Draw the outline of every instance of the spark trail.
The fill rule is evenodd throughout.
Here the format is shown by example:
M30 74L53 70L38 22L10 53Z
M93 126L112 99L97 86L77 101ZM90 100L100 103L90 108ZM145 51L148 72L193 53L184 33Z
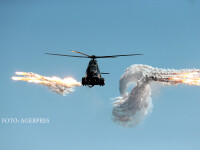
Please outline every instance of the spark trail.
M57 94L65 95L65 94L73 92L76 86L81 86L81 83L76 81L76 80L70 77L62 79L61 79L57 77L49 77L43 76L30 72L15 72L16 75L21 75L17 77L12 77L13 80L18 80L30 82L41 84L46 86L54 92L59 93Z
M195 85L200 86L200 70L198 69L183 69L179 70L169 69L154 68L150 66L144 65L132 65L126 69L120 80L120 85L119 89L120 91L121 97L117 97L115 103L114 101L113 116L114 121L118 122L119 123L123 126L132 126L136 125L141 122L148 113L151 112L153 106L151 96L151 91L152 93L151 86L152 84L157 83L164 85L173 85L182 84ZM136 86L132 89L130 93L127 92L127 88L132 84L134 84L135 82Z

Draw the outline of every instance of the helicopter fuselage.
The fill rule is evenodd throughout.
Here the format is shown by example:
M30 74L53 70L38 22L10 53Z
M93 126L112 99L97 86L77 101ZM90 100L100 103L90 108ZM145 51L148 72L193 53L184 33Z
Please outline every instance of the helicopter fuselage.
M105 84L104 78L101 77L101 73L98 66L97 60L93 59L89 61L89 63L85 73L85 77L82 78L82 85L85 86L94 87L92 86L97 85L104 86Z

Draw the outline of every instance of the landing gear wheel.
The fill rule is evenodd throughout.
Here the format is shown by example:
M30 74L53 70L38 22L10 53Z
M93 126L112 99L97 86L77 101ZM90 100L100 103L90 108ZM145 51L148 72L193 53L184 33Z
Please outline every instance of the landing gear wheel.
M82 85L85 86L86 84L85 77L83 77L82 80Z
M105 84L104 78L100 78L100 86L104 86Z

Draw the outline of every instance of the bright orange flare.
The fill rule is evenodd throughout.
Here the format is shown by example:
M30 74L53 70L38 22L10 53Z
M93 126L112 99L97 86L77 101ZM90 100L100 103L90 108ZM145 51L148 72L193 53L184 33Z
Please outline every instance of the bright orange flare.
M191 85L195 85L200 86L200 73L198 72L192 72L188 73L180 73L173 76L175 77L169 78L169 81L173 81L177 83L182 83Z
M65 78L66 79L61 79L57 77L47 77L43 76L30 72L15 72L15 74L24 76L22 77L12 77L13 80L18 80L30 82L37 83L49 86L53 85L52 86L56 85L61 86L68 88L70 88L74 86L81 86L81 83L76 81L76 80L71 77Z

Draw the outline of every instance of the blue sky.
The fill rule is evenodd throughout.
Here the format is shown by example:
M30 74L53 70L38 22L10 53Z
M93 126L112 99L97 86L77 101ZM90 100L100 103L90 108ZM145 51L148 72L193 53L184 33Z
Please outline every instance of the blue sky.
M26 1L0 0L0 48L1 52L0 59L1 76L0 81L1 92L0 97L0 118L8 117L15 118L38 117L51 119L49 124L0 124L0 149L6 150L15 149L28 150L55 149L63 150L70 149L78 150L93 149L98 150L103 149L108 150L131 149L146 150L150 149L159 150L184 150L188 149L199 150L200 146L199 114L200 98L199 93L200 87L182 85L171 87L164 87L159 91L153 91L153 101L154 107L152 113L146 117L144 121L134 128L123 128L112 121L112 103L110 99L119 95L119 80L125 69L132 64L145 64L156 67L182 69L183 68L200 68L200 2L196 0L157 0L147 1L143 0L111 1L97 1L93 0L82 1L78 0L72 1ZM52 92L44 86L11 80L15 71L35 72L47 76L55 75L63 78L71 75L79 81L82 77L88 64L88 59L68 58L44 55L45 52L68 54L70 49L90 54L103 55L138 53L146 54L141 56L114 59L98 60L101 72L110 72L110 75L104 75L106 82L106 87L95 87L91 89L86 87L76 88L75 92L64 97Z

